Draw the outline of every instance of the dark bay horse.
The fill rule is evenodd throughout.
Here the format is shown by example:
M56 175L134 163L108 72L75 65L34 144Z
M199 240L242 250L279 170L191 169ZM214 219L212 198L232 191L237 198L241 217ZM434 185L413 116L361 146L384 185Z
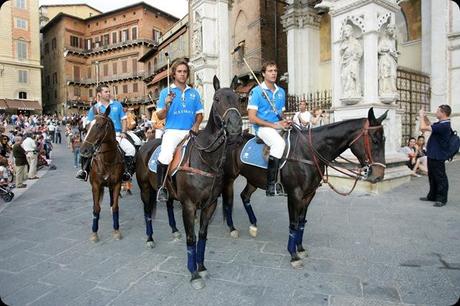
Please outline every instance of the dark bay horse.
M185 149L185 156L179 170L167 180L167 186L171 199L175 199L181 202L184 227L186 233L187 255L187 267L191 274L191 284L196 289L203 288L205 284L202 277L206 275L206 269L204 265L204 258L208 225L216 207L217 198L222 192L223 165L227 149L227 145L232 139L241 135L242 129L242 121L239 109L239 97L234 91L237 78L233 79L231 88L220 88L219 80L214 76L214 84L215 92L209 118L205 128L195 136L192 135ZM148 170L148 162L151 155L160 143L156 140L151 140L142 146L138 153L136 175L141 192L141 198L144 204L144 214L146 226L147 243L153 243L152 213L156 204L156 174ZM200 220L199 239L196 239L194 227L196 211L201 208Z
M367 170L362 178L372 183L377 183L383 179L385 170L384 145L385 141L382 121L387 117L387 111L376 120L372 107L368 113L368 118L354 119L336 123L309 130L301 130L294 126L290 132L291 149L285 165L281 170L281 181L287 194L289 218L289 236L287 249L291 255L291 263L294 268L301 268L303 264L300 258L308 255L302 244L308 206L313 198L322 180L327 164L335 159L348 148L357 157L361 166ZM249 231L251 236L255 237L257 233L257 220L250 204L251 195L257 188L266 189L266 170L261 168L241 163L240 154L245 143L254 136L246 133L234 149L228 151L224 166L223 209L232 236L237 237L238 233L233 224L232 216L233 200L233 187L234 181L240 174L247 179L247 185L240 194L251 224Z
M91 169L89 175L90 182L92 187L93 203L93 219L91 241L96 242L99 240L97 232L102 200L103 199L104 187L108 187L110 194L110 204L112 212L113 224L113 238L117 240L121 239L121 233L119 229L119 197L124 166L123 157L119 149L115 136L115 131L113 123L109 116L110 110L110 105L106 110L104 114L97 114L94 121L89 128L88 132L82 143L80 150L81 155L85 157L89 157L93 156Z

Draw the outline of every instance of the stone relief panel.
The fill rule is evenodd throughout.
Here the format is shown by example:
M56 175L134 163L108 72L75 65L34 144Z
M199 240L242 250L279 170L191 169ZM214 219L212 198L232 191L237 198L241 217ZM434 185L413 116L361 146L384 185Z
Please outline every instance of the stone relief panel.
M350 22L343 25L341 33L341 41L339 49L340 53L340 65L341 69L340 73L342 93L342 99L348 99L347 104L353 104L359 101L352 102L353 99L359 99L362 95L361 70L363 51L362 42L358 40L355 28Z
M192 51L193 55L199 55L202 51L202 21L201 16L199 12L195 12L194 16L194 20L192 30Z

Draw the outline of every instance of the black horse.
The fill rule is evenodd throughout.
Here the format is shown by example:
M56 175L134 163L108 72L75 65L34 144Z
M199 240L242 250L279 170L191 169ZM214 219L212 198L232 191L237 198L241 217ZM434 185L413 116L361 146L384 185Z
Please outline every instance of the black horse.
M281 180L288 198L289 224L289 236L287 249L291 255L291 263L294 268L301 268L303 264L300 258L308 255L302 244L307 212L308 207L323 179L326 166L349 148L359 161L366 174L361 178L373 183L377 183L383 179L385 170L384 137L382 122L387 117L387 111L376 120L372 107L368 114L368 118L356 119L339 122L308 130L302 130L295 126L290 131L290 152L285 164L281 171ZM240 154L244 144L254 136L250 134L245 134L238 145L233 150L228 150L224 167L223 206L224 214L232 236L238 238L238 232L234 226L232 217L234 180L240 175L244 176L247 180L247 184L240 195L251 224L249 230L250 235L255 237L257 233L257 220L250 204L251 195L257 188L266 189L266 170L261 168L241 163Z
M236 86L236 78L233 79L232 88L220 88L219 80L214 76L214 87L216 91L206 127L195 136L192 134L185 150L185 157L176 174L167 179L167 186L171 199L175 199L181 202L183 219L186 235L187 246L188 268L192 275L191 283L194 288L199 289L205 286L202 276L206 275L206 269L204 265L204 258L208 225L216 207L216 200L222 191L223 166L228 143L235 137L240 137L242 130L242 121L239 109L239 97L233 90ZM156 174L148 170L148 162L151 155L160 143L156 140L151 140L141 147L138 153L136 174L141 193L141 198L144 204L144 213L146 225L147 243L153 244L152 214L156 203ZM201 209L199 238L197 243L194 229L195 217L197 209Z

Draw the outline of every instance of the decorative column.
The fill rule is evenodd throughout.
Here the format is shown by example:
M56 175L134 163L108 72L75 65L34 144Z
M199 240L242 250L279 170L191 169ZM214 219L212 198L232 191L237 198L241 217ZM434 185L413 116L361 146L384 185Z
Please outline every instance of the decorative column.
M448 39L449 47L448 45L449 59L449 96L450 106L452 107L453 113L451 116L451 123L454 130L460 131L460 86L457 85L460 84L460 21L460 8L454 3L450 1L450 15L449 13L450 32L448 35Z
M354 118L367 117L368 109L373 106L376 118L388 110L388 117L383 123L386 138L385 149L385 155L387 166L384 182L376 186L368 186L368 190L382 190L408 181L410 172L404 164L405 156L397 151L400 149L402 111L398 109L394 102L398 99L396 87L396 74L398 53L396 49L396 44L394 32L395 14L400 9L396 0L323 0L316 8L328 8L331 16L332 31L331 36L332 43L333 117L335 122ZM344 154L351 156L351 151Z
M213 82L214 74L218 77L222 86L229 86L231 69L230 63L229 30L229 8L230 0L217 0L213 1L199 0L193 0L191 4L190 21L191 37L191 49L190 60L192 68L192 72L202 99L205 110L205 119L207 119L211 108L214 93Z
M448 94L447 85L448 85L447 78L448 71L447 67L447 33L448 21L446 17L448 14L448 1L429 0L431 3L431 67L431 111L435 112L438 106L443 104L447 104L447 92Z
M288 89L290 94L299 95L318 89L318 81L320 58L320 43L319 28L321 16L317 14L315 10L309 7L308 3L300 1L294 1L294 3L289 5L286 10L285 14L281 17L284 29L287 33L288 63L288 77L289 75Z

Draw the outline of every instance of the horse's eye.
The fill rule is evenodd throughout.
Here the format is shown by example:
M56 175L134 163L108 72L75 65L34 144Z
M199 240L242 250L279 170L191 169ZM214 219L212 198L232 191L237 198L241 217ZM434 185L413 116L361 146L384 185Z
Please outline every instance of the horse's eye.
M217 97L215 97L215 101L218 102L219 102L219 98Z

